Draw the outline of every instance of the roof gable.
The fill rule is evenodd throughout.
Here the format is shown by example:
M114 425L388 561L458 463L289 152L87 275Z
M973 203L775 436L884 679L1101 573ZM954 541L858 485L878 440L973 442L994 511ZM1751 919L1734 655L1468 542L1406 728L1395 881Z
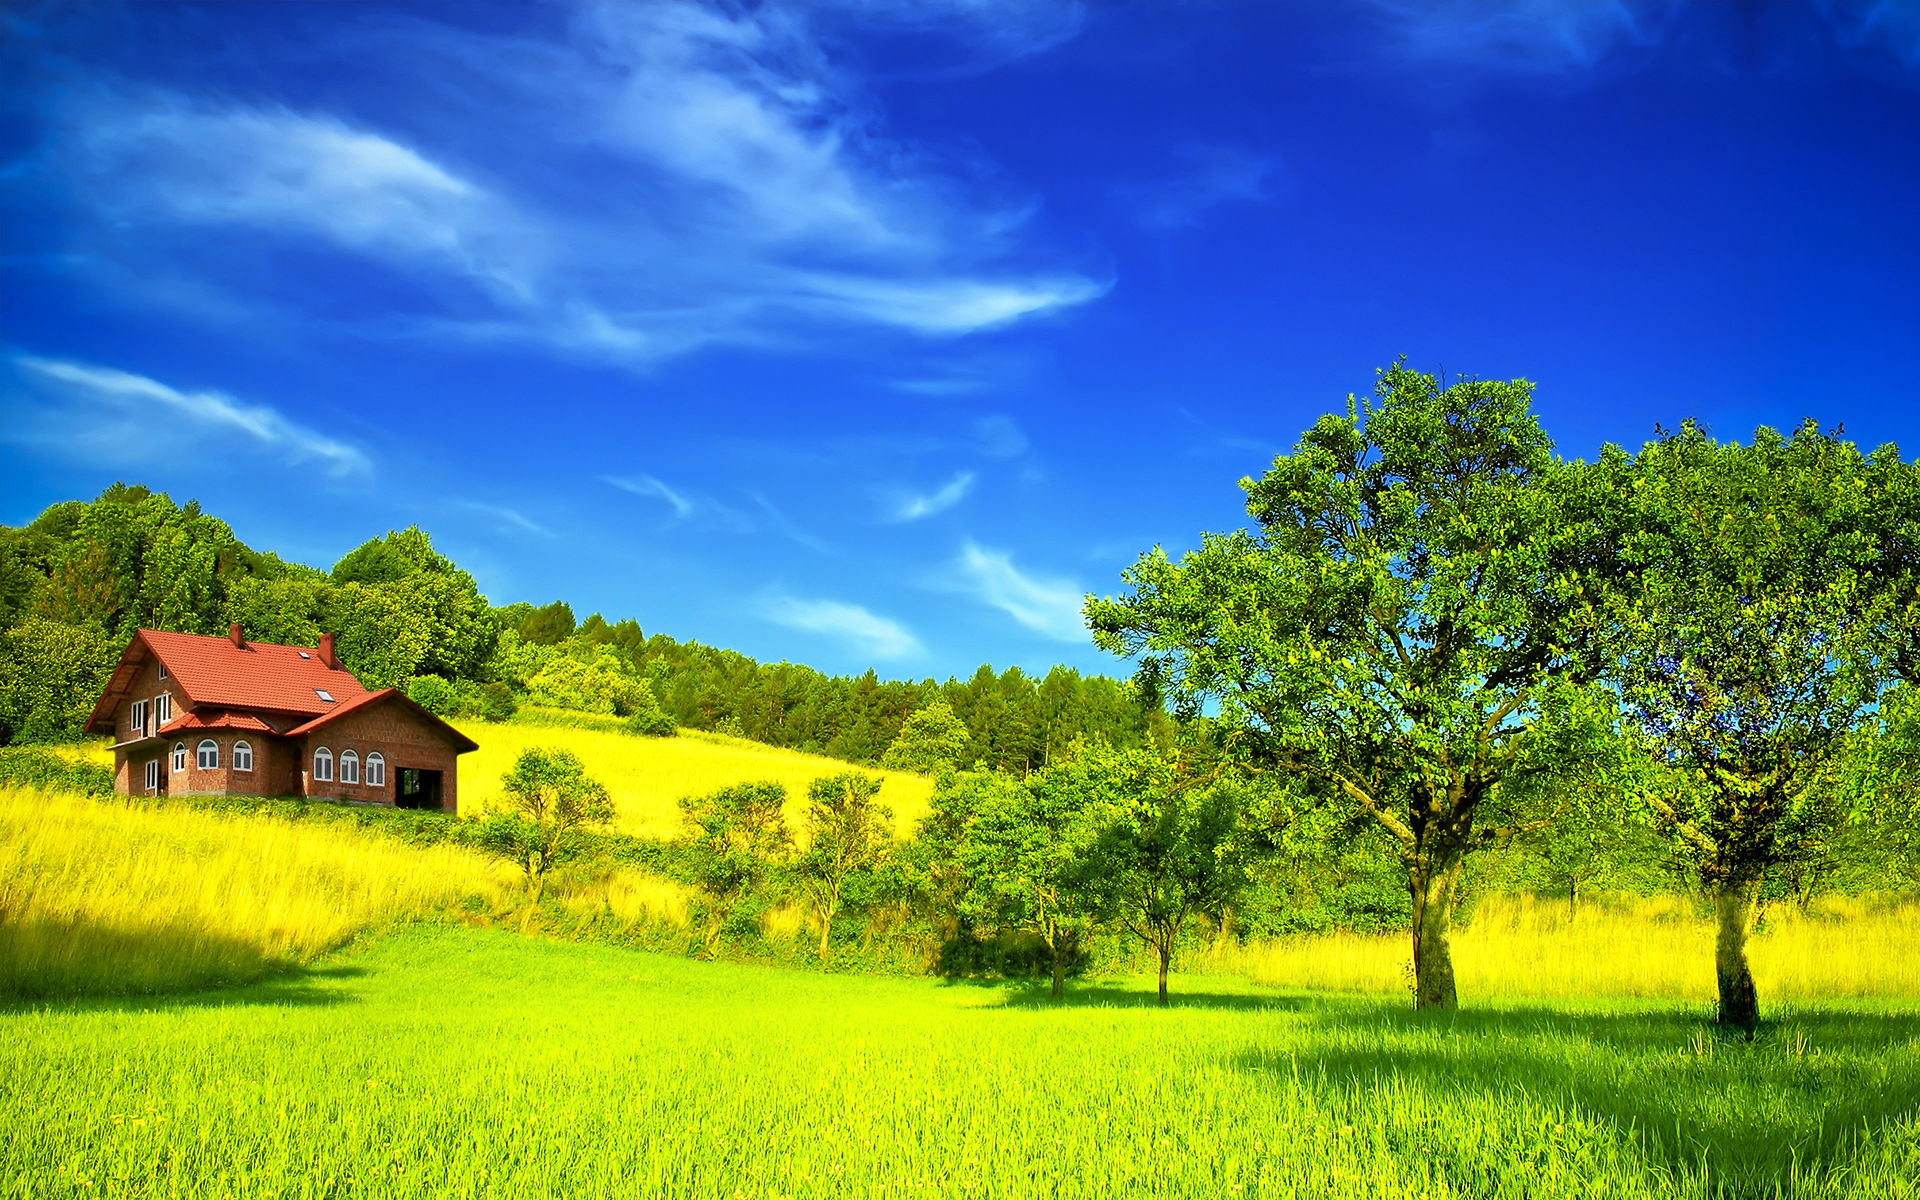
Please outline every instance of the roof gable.
M457 754L478 750L478 744L455 728L396 689L389 688L363 694L285 732L286 737L297 737L317 731L351 713L376 706L382 703L395 703L409 710L427 726L446 737L456 748Z

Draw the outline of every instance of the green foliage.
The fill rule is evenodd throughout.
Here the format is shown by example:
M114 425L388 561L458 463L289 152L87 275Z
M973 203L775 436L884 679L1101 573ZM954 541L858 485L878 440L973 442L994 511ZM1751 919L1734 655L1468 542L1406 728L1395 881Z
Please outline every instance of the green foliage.
M534 609L529 606L516 606L526 610L518 619L516 631L523 640L531 644L550 646L559 644L568 638L577 627L571 606L562 601L557 601L542 608Z
M1037 791L1056 789L1074 795L1072 802L1091 811L1097 833L1078 864L1087 904L1140 939L1159 957L1159 1003L1168 1004L1167 978L1182 933L1192 916L1205 913L1219 923L1246 887L1249 844L1241 829L1242 795L1232 784L1182 777L1174 762L1146 751L1116 752L1097 747L1073 761L1050 769Z
M1217 699L1221 725L1243 761L1313 778L1396 840L1414 898L1418 1002L1448 1007L1455 1002L1445 923L1464 858L1515 819L1508 781L1583 765L1609 737L1607 702L1583 686L1598 668L1586 653L1598 624L1579 569L1606 528L1530 413L1530 383L1465 380L1449 385L1398 364L1382 372L1372 399L1321 419L1261 479L1241 481L1257 531L1210 535L1176 564L1154 550L1125 573L1129 596L1088 602L1087 617L1099 646L1141 660L1143 682L1190 714Z
M557 865L580 857L595 846L587 831L610 823L616 814L605 786L588 776L581 761L569 751L533 748L524 751L502 780L507 800L506 810L487 814L481 828L480 847L514 863L526 874L531 893L529 917L541 897L548 872Z
M969 731L946 701L937 701L917 711L906 721L881 760L884 768L930 774L958 766L969 742Z
M970 930L984 933L1029 935L1043 946L1055 996L1060 996L1066 975L1081 957L1084 943L1098 921L1088 860L1100 830L1093 791L1080 785L1080 771L1059 767L1023 780L995 772L948 773L940 778L922 833L936 848L931 871Z
M437 676L428 675L417 677L407 682L405 692L408 698L435 715L444 718L456 715L461 709L459 688L449 681Z
M830 952L832 923L845 903L848 879L856 873L878 868L892 841L892 811L876 799L884 781L878 777L849 772L814 780L809 787L805 823L808 845L795 863L795 875L820 924L819 958L826 962Z
M704 795L682 797L679 802L685 832L682 840L692 881L705 897L705 947L710 956L723 934L757 918L764 907L765 890L771 871L791 852L792 840L784 819L785 787L775 781L736 784Z
M611 651L603 651L587 662L565 654L552 656L528 684L529 699L532 703L577 711L626 716L659 709L646 682L635 674L630 666Z
M1743 945L1752 905L1768 874L1819 859L1841 822L1835 780L1850 738L1875 705L1888 675L1886 631L1894 597L1883 584L1879 475L1891 456L1869 462L1851 443L1806 424L1786 438L1761 428L1750 445L1716 442L1691 423L1648 444L1631 460L1612 450L1595 466L1596 490L1618 499L1622 570L1614 587L1613 662L1630 728L1648 749L1647 761L1628 783L1720 909L1722 927L1718 956L1722 1020L1751 1027L1758 1013Z
M10 741L33 742L60 741L76 735L98 698L119 657L120 646L96 626L71 624L31 617L13 628L0 632L0 744Z
M0 787L33 787L66 790L86 795L107 796L113 793L114 782L112 769L92 762L71 760L53 752L34 746L0 746Z

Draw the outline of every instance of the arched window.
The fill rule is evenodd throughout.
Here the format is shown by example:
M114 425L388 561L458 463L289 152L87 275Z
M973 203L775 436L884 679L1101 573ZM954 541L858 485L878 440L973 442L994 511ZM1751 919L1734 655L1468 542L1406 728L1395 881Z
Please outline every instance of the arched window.
M196 754L196 766L200 769L217 769L219 765L219 746L213 739L204 739L198 744Z
M349 749L342 752L339 757L340 781L347 784L357 784L359 780L359 760L357 754Z
M171 768L173 772L185 772L187 765L187 752L183 741L175 745L172 752Z
M320 747L314 751L312 773L313 780L319 782L330 782L333 778L333 757L330 751L325 747Z
M370 786L384 786L385 782L386 765L383 755L377 752L369 754L366 761L366 784Z
M253 771L253 753L250 744L243 739L235 743L233 750L233 767L235 771L249 772Z

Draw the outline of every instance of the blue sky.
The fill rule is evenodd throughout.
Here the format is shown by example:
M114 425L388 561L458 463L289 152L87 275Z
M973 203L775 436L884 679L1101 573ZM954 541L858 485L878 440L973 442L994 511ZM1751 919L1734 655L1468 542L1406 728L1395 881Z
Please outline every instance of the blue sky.
M1615 0L1249 4L847 0L829 4L49 5L0 15L0 522L126 478L199 500L251 544L324 567L368 536L417 522L500 603L559 598L669 634L837 671L944 677L984 662L1127 672L1088 645L1076 609L1145 549L1243 523L1236 485L1398 354L1425 369L1535 380L1541 419L1570 456L1697 416L1728 437L1813 416L1865 442L1920 442L1920 395L1910 363L1920 324L1920 3L1870 0L1693 5Z

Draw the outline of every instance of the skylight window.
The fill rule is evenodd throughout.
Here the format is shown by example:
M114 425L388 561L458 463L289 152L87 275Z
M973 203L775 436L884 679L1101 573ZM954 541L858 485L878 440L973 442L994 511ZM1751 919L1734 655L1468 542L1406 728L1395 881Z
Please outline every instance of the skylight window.
M303 650L297 652L300 658L310 660L312 655L308 652Z
M315 688L313 692L324 702L330 703L334 702L334 698L328 690Z

